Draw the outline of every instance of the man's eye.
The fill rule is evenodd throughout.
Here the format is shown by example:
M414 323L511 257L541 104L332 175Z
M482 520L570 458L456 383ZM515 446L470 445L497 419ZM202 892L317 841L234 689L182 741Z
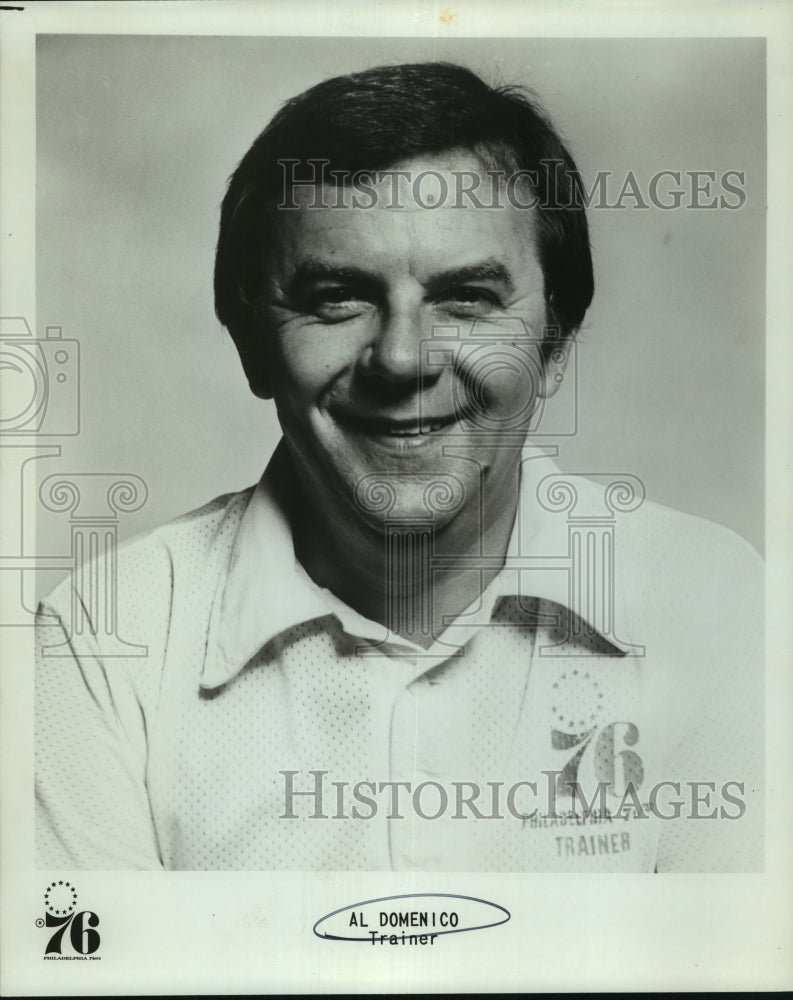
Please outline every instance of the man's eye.
M317 297L319 301L324 301L332 303L339 303L347 301L355 297L352 290L344 287L335 288L325 289L317 293Z
M483 288L468 286L449 288L443 295L439 304L451 312L478 313L484 313L500 306L499 298L491 291Z
M348 302L355 298L354 292L350 289L345 287L334 287L330 288L325 288L315 291L311 298L313 303L317 305L321 305L325 304L336 305Z
M341 316L359 311L365 304L364 297L354 289L340 286L320 289L308 296L307 306L310 311L318 315Z

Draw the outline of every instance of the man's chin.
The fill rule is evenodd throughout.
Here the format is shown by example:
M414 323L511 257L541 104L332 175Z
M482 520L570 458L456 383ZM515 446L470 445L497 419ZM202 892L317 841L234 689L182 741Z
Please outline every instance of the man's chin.
M452 519L468 500L466 485L460 477L450 472L389 470L367 473L358 478L353 491L354 503L358 514L368 525L384 531L389 525L430 524L438 528Z
M474 511L479 509L479 490L478 474L470 462L445 456L440 449L413 444L382 447L361 442L354 449L347 440L341 448L335 439L323 449L314 448L309 452L293 454L298 466L298 479L302 481L307 513L331 524L333 531L354 533L356 525L364 524L382 534L390 525L424 522L439 528L453 520L464 507Z

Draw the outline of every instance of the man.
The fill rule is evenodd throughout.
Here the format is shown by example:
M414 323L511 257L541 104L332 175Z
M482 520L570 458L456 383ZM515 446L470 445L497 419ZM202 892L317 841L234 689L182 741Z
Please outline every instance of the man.
M72 868L550 870L603 871L748 870L762 862L759 569L750 547L724 529L650 504L634 477L564 477L533 439L539 416L564 379L593 289L592 264L575 163L543 114L518 89L493 89L460 66L431 64L384 67L324 82L286 104L246 154L231 179L222 210L215 273L216 312L234 339L253 392L275 402L284 437L258 485L187 515L118 553L119 631L147 655L107 657L96 642L96 623L74 628L75 611L89 607L88 589L62 585L42 608L37 696L39 864Z

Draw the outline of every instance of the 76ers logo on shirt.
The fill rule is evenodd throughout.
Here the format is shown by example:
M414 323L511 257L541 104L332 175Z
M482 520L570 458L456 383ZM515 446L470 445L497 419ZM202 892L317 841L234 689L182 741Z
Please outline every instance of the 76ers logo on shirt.
M597 786L606 788L608 794L621 797L630 786L637 791L644 779L644 766L636 747L639 741L639 729L632 721L613 721L606 723L603 718L604 695L596 678L588 670L570 669L558 675L552 686L552 713L551 745L554 750L570 752L563 764L557 765L556 790L558 795L568 795L573 784L585 784L584 776Z

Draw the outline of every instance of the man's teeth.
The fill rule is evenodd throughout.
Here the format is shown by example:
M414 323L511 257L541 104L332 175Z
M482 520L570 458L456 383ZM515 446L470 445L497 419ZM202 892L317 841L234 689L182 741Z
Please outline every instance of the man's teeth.
M442 428L446 422L440 421L435 423L420 425L393 427L388 428L387 433L393 436L416 436L433 432Z

